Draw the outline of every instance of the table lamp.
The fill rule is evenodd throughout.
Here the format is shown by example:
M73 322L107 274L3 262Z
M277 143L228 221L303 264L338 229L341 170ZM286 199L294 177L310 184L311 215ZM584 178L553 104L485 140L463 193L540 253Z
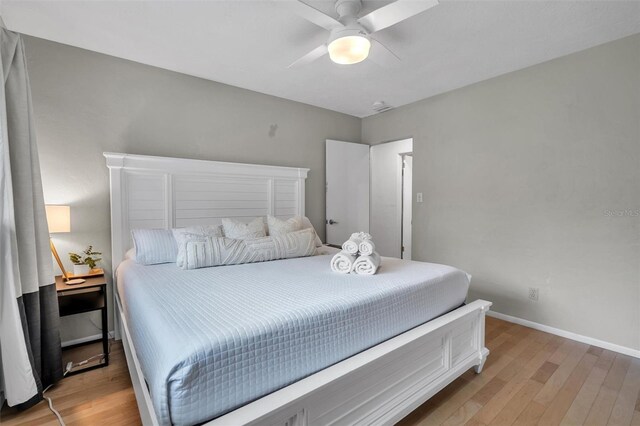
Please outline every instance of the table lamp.
M70 233L70 206L52 205L45 205L49 234L58 233ZM69 275L66 270L59 256L52 239L50 237L50 245L51 251L58 264L63 275L64 279L67 284L79 284L86 281L83 279L70 279Z

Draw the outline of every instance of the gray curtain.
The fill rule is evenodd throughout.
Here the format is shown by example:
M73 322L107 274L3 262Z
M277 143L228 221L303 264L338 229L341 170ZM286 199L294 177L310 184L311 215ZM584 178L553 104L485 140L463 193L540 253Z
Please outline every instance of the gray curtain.
M33 118L30 87L22 38L19 34L0 28L0 71L3 81L0 90L0 194L1 198L0 213L0 356L4 386L3 393L9 405L22 409L30 407L42 399L43 388L61 379L63 375L59 327L59 316L51 256L48 243L48 233Z

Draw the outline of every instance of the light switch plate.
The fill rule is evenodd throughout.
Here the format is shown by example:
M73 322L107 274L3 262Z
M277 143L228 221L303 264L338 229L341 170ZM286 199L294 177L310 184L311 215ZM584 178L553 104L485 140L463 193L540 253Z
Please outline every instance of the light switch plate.
M422 203L423 201L423 193L417 193L417 200L415 200L419 203Z

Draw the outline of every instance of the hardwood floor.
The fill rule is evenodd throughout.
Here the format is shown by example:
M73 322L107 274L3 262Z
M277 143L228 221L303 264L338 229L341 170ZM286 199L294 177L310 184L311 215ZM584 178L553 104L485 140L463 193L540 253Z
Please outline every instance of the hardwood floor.
M60 383L50 389L45 395L52 399L55 409L59 411L66 425L137 425L141 424L121 342L111 342L110 365L107 367L64 378ZM46 399L30 409L20 413L6 407L0 412L0 422L2 426L19 425L58 425L57 418L49 409ZM101 344L97 343L65 351L63 357L65 361L71 360L78 362L91 356L102 352Z
M486 336L487 346L491 352L482 373L477 376L471 369L400 422L401 426L426 425L595 425L627 425L640 426L640 360L492 318L487 318ZM68 425L136 425L140 422L121 344L113 342L111 352L112 362L109 367L66 378L47 393ZM54 425L58 423L44 401L22 414L6 408L0 414L1 425ZM76 359L83 359L84 354L75 353Z

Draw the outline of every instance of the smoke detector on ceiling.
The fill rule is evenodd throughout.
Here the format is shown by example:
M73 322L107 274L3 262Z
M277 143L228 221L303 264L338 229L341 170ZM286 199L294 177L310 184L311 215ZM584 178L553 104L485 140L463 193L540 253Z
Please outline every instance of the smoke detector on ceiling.
M380 100L381 101L375 101L372 105L373 110L377 113L380 113L392 109L393 107Z

